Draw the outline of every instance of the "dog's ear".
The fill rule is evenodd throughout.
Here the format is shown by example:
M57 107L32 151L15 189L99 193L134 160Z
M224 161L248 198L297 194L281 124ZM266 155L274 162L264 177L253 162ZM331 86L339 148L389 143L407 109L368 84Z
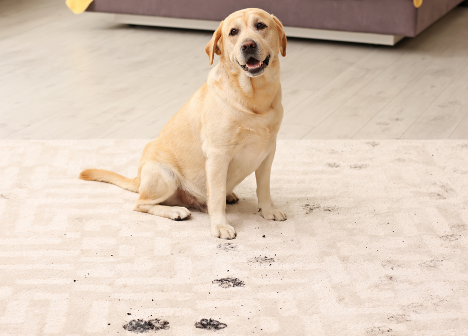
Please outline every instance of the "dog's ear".
M210 65L212 65L213 64L214 54L220 55L221 54L221 50L218 45L219 41L222 36L221 29L222 31L223 22L222 20L219 26L213 34L212 38L206 46L204 51L208 54L209 58Z
M277 26L279 35L280 43L280 51L282 56L285 57L286 55L287 40L282 23L279 20L279 19L272 14L271 15Z

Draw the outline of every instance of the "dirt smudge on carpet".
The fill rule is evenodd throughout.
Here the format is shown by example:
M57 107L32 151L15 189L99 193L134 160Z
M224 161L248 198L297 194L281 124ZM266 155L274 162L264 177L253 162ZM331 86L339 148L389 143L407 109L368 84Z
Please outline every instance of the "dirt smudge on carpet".
M338 210L338 207L336 206L322 206L319 204L305 204L301 207L305 210L306 214L310 214L311 213L315 211L313 210L320 210L326 212L332 212Z
M222 250L225 251L238 251L238 245L231 243L223 243L218 245L217 248Z
M248 263L252 264L256 263L263 264L270 264L275 262L275 260L276 259L265 256L258 256L260 257L255 257L248 260Z
M218 284L219 286L223 288L238 287L244 287L245 285L245 283L241 280L237 278L229 277L228 278L224 278L218 279L212 281L213 284Z
M169 323L168 321L157 319L146 320L140 319L136 319L138 320L132 320L123 326L124 329L135 333L146 333L150 331L166 330L170 328Z
M219 322L219 321L211 319L212 318L208 319L203 318L198 322L195 323L195 327L197 328L209 330L218 330L223 329L227 327L227 324Z

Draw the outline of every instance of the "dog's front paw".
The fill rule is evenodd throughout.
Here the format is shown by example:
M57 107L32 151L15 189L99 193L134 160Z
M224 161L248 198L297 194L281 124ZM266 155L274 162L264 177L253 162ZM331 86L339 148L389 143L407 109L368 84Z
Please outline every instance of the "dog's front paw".
M261 216L268 220L283 221L287 219L287 218L286 214L282 212L282 211L275 208L268 208L264 209L262 208L260 209L259 209Z
M236 237L236 233L235 229L230 225L228 224L225 224L221 225L212 225L211 228L211 235L214 237L224 239L233 239Z

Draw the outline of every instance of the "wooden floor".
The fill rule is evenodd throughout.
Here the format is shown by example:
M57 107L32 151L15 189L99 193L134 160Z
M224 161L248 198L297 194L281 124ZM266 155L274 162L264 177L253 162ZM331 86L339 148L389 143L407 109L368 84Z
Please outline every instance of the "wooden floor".
M77 16L68 11L62 0L0 0L0 138L27 139L144 138L154 138L169 119L205 81L210 68L204 48L212 33L207 32L157 28L131 27L106 21L100 14L87 13ZM468 7L459 7L415 39L405 39L395 47L389 47L295 39L288 41L288 56L281 60L285 115L279 137L292 139L333 138L377 139L386 138L433 139L468 138Z

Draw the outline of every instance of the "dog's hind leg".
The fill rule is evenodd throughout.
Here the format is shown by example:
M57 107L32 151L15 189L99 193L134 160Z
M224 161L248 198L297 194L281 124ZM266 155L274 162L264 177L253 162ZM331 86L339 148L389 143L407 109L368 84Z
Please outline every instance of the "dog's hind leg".
M177 195L179 186L178 179L170 170L159 163L155 162L144 163L141 169L140 178L141 181L139 189L140 196L136 203L134 210L159 216L175 220L182 220L191 216L190 212L187 208L179 206L180 202Z
M226 199L226 203L229 204L234 204L238 202L239 201L239 197L233 192L228 194L227 193Z

